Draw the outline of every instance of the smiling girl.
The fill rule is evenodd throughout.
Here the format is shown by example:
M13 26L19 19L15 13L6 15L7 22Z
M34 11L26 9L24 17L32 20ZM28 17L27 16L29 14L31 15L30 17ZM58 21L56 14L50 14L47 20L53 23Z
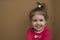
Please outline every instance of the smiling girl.
M46 8L44 3L41 3L37 2L37 7L32 10L31 11L29 15L30 20L31 24L31 28L28 29L27 34L26 40L51 40L51 33L50 29L46 24L48 17Z

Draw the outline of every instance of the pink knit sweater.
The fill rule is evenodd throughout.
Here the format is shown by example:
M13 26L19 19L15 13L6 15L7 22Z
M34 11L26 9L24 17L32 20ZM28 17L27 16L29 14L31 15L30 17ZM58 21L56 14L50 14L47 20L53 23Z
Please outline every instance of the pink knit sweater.
M35 33L33 29L31 28L29 28L28 32L27 30L27 35L26 40L51 40L51 32L49 28L47 27L45 27L43 32L39 33Z

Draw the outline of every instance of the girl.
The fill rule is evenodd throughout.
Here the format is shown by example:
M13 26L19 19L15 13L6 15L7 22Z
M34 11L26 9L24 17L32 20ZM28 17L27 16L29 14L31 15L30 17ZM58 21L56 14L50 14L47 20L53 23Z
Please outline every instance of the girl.
M28 29L27 34L26 40L51 40L51 34L50 30L46 24L46 22L48 18L47 11L45 7L45 4L43 3L39 3L38 1L37 5L38 4L36 8L35 8L30 12L29 16L31 23L31 28Z

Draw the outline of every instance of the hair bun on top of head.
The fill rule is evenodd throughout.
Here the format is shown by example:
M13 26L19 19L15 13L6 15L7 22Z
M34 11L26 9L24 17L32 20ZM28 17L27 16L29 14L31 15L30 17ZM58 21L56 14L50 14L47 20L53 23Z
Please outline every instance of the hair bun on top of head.
M37 8L41 8L42 6L38 1L37 4Z
M45 6L45 4L43 3L37 2L37 8L40 9L46 9Z

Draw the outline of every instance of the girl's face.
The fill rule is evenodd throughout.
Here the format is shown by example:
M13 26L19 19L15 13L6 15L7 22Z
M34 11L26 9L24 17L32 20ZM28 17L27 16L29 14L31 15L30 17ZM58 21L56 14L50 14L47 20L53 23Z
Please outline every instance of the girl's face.
M37 31L41 31L46 25L46 21L43 15L41 15L35 14L32 18L32 27Z

